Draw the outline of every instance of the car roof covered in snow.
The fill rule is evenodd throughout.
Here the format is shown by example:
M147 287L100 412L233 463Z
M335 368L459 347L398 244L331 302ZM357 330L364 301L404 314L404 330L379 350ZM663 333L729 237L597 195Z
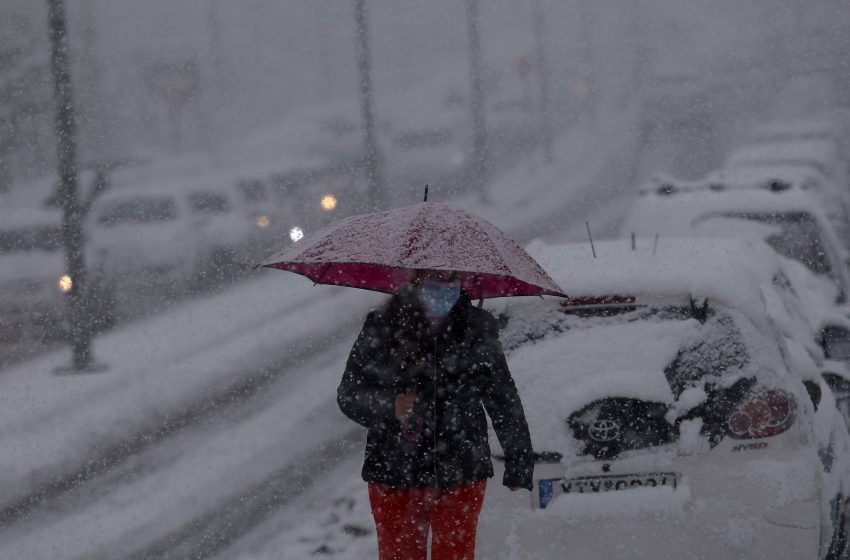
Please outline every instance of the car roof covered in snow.
M703 181L705 185L718 184L733 188L765 187L770 181L779 181L787 183L791 188L815 189L827 183L827 178L817 170L806 166L792 165L756 165L744 167L723 168L707 175Z
M706 216L733 213L773 214L802 212L810 215L821 224L833 246L841 246L828 224L828 219L820 202L803 191L794 190L778 193L760 189L742 190L711 191L709 190L697 190L663 195L647 194L638 198L627 214L621 230L622 234L629 235L633 232L640 236L653 236L657 233L676 236L693 235L695 223Z

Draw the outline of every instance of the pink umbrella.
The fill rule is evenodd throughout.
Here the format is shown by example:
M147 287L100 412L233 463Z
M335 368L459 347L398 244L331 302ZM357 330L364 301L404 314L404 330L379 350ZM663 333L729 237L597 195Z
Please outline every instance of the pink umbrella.
M389 293L393 293L413 278L414 271L419 269L454 271L459 273L464 290L473 299L510 296L547 295L566 297L563 291L519 245L486 220L458 208L440 203L426 202L400 209L349 217L320 231L262 262L259 266L283 269L303 275L317 283L347 286Z

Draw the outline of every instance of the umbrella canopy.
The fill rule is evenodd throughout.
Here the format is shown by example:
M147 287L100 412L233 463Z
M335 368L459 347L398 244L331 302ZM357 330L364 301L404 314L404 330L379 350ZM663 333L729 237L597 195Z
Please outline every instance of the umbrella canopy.
M294 272L305 276L317 283L347 286L389 293L394 293L413 278L414 270L421 269L458 272L465 292L473 299L509 296L540 295L566 296L562 290L520 246L497 228L482 218L448 204L426 202L394 210L350 217L325 228L266 260L259 265Z

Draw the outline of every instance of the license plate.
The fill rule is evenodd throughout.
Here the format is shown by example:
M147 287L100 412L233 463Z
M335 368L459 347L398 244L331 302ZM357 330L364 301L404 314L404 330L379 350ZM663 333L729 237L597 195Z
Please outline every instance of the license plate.
M575 478L545 479L539 481L539 503L541 508L545 508L557 494L595 494L607 492L628 490L635 488L665 487L676 489L679 477L678 473L648 473L646 474L609 475L579 477Z

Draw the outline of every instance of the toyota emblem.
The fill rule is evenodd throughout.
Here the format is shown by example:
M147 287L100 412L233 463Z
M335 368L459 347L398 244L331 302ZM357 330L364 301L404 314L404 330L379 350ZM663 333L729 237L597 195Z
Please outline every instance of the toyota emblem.
M620 426L616 422L609 420L596 420L588 427L588 434L592 440L599 442L609 442L617 439L620 433Z

